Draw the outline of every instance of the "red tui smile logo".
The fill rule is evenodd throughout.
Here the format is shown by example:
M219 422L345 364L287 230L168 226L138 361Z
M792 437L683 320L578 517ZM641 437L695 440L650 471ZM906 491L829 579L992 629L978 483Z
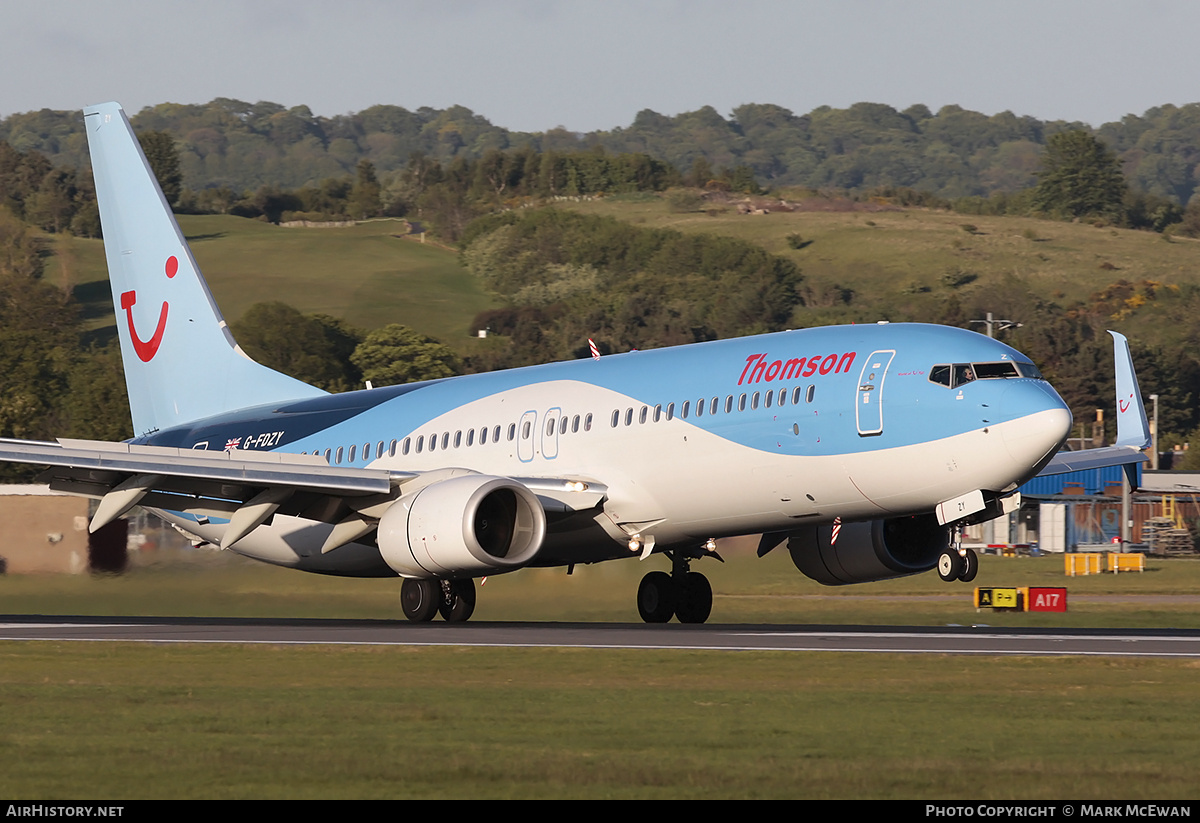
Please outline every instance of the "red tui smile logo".
M152 336L147 340L143 341L137 333L132 315L132 309L136 302L136 290L121 293L121 308L125 310L129 330L134 348L139 358L144 362L149 362L156 355L162 340L166 325L169 307L167 302L163 302L156 328ZM174 255L167 259L165 266L165 272L168 278L173 278L178 270L178 260Z

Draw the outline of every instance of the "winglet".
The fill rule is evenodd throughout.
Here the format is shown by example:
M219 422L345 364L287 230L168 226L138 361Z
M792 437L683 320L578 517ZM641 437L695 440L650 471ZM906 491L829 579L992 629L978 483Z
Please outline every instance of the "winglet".
M1114 340L1114 349L1117 415L1117 437L1115 446L1131 446L1141 450L1147 447L1151 444L1151 436L1140 389L1134 369L1127 338L1117 332L1109 331Z

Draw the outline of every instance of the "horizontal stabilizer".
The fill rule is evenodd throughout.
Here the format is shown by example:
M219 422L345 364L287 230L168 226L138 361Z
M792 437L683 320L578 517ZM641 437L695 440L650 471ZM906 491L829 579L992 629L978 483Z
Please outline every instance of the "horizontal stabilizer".
M1132 446L1111 446L1072 452L1068 451L1059 452L1037 476L1047 476L1127 464L1143 462L1148 459L1140 450Z

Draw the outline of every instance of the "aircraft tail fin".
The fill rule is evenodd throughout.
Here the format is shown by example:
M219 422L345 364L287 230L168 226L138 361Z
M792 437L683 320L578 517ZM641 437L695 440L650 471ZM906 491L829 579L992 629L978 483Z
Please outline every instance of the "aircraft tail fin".
M1109 331L1113 338L1114 348L1117 413L1117 437L1114 445L1084 450L1058 452L1040 472L1039 477L1121 465L1129 479L1131 488L1137 488L1137 466L1148 459L1141 451L1150 445L1151 437L1143 403L1127 339L1117 332Z
M84 112L118 331L135 433L139 435L242 407L321 395L325 392L253 361L236 344L207 286L122 108L115 102L85 108Z
M1117 413L1117 437L1115 445L1122 446L1132 446L1138 449L1144 449L1150 445L1151 439L1147 418L1127 339L1117 332L1109 331L1114 340L1114 349Z

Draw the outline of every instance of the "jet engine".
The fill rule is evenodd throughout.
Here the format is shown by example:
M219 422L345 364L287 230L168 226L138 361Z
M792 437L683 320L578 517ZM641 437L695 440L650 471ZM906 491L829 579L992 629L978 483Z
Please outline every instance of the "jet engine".
M935 514L841 524L836 542L832 540L833 529L831 525L809 526L792 533L788 541L788 548L795 565L803 574L825 585L841 585L887 579L923 572L934 568L940 554L950 543L950 528L938 524Z
M541 548L546 532L545 514L536 496L525 486L510 479L470 474L433 483L399 499L381 517L378 529L378 547L386 563L401 576L423 578L469 576L516 569L530 562Z

